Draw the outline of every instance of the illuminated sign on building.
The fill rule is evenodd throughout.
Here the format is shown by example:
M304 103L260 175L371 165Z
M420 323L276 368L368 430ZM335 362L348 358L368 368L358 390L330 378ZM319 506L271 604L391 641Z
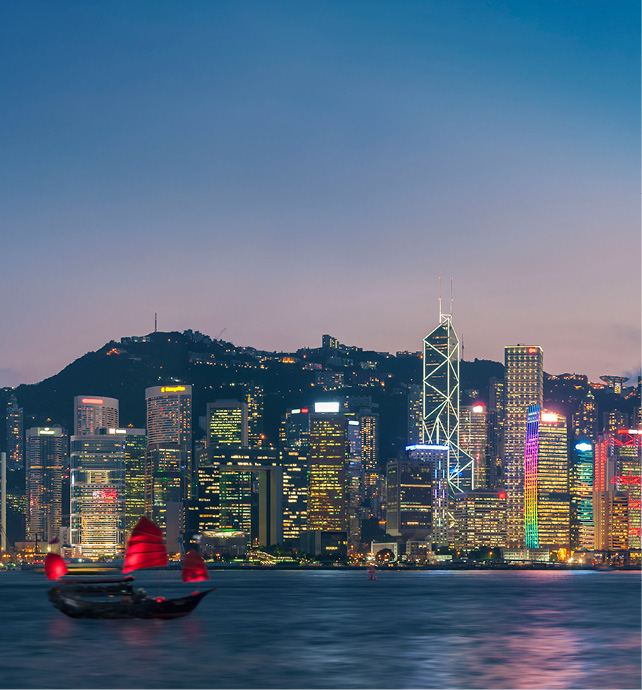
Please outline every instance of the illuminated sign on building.
M89 404L102 405L104 404L104 400L100 398L82 398L81 401L82 404Z
M315 413L339 413L340 408L340 404L337 402L318 402L314 404L314 409Z
M591 450L593 446L589 443L582 442L575 445L575 449L581 452L587 452Z
M483 405L475 405L472 409L473 412L477 413L481 413L485 410L484 409Z
M183 392L187 391L185 386L164 386L162 387L161 388L161 393L166 393Z
M555 423L559 421L559 416L555 413L549 413L545 412L541 414L541 421L549 423Z
M529 354L536 353L538 350L538 348L533 347L529 347L527 351Z
M406 446L406 451L410 451L433 450L439 450L441 451L449 449L449 446L445 445L427 444L418 444Z
M41 435L55 435L56 433L57 432L53 429L45 428L43 429L39 429L38 434Z

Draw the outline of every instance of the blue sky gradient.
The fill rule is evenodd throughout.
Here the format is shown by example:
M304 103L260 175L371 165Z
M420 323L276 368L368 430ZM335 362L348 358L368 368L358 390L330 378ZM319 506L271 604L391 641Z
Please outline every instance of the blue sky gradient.
M326 331L346 343L388 351L416 350L437 319L438 275L455 281L455 327L464 337L466 358L503 359L503 346L519 342L543 345L547 372L633 374L640 360L640 7L634 2L454 2L6 2L0 10L2 76L0 221L2 230L0 385L38 381L111 338L150 332L156 310L161 330L197 329L212 335L227 327L225 337L238 344L285 351L317 343Z

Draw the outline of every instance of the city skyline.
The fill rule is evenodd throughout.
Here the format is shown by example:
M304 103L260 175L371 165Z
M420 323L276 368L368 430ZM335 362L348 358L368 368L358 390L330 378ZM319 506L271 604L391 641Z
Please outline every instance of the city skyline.
M512 1L492 8L475 3L326 3L322 7L280 2L269 6L196 3L188 9L173 5L13 6L4 9L2 53L6 64L3 173L4 267L0 280L4 295L0 341L0 386L40 381L111 339L151 332L156 311L161 331L196 330L259 349L289 351L316 345L321 333L332 333L342 342L380 351L416 350L437 322L438 276L454 280L454 324L465 346L464 357L501 361L504 346L524 343L543 347L548 373L639 374L639 6L629 2L558 5Z

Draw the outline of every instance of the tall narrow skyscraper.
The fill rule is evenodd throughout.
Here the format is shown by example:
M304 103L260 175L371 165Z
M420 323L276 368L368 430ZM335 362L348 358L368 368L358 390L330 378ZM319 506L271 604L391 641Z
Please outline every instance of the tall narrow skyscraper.
M489 488L488 445L488 413L486 407L482 404L460 407L460 443L462 448L474 461L474 468L475 488Z
M459 340L453 327L451 314L440 313L440 324L423 340L423 443L428 444L447 445L449 448L447 474L451 494L470 488L474 485L474 462L460 447L460 435L459 418L460 406L459 363L460 357Z
M21 469L25 467L24 448L24 419L23 408L19 408L15 395L11 393L6 409L6 427L7 449L7 467L11 470Z
M507 540L509 546L524 546L524 464L528 406L543 405L543 353L541 347L517 345L505 347L505 405L503 453L504 461L504 484L507 496Z
M67 465L68 455L68 437L66 431L59 426L52 427L32 427L26 431L26 495L27 503L26 532L28 541L37 541L45 545L54 538L58 538L62 524L62 477Z
M161 457L172 457L172 467L178 462L185 475L183 486L186 499L191 497L193 480L192 447L192 385L178 385L158 386L147 388L145 392L147 411L148 452L154 451L154 457L148 460L148 467L156 468L152 471L159 471L156 462L166 463L167 459L160 461ZM164 448L170 451L166 454L156 452ZM176 461L176 452L182 455ZM155 499L151 497L151 502L156 503Z
M554 412L542 411L539 405L533 405L527 409L527 432L525 442L525 545L530 548L550 547L555 548L570 546L570 503L567 426L565 417Z
M329 413L310 414L310 457L308 519L308 530L316 530L329 531L334 530L343 531L347 530L347 488L346 469L348 444L347 439L347 421L345 415Z
M125 493L125 481L126 471L124 434L102 434L71 436L71 544L75 547L77 555L86 557L115 556L124 551Z

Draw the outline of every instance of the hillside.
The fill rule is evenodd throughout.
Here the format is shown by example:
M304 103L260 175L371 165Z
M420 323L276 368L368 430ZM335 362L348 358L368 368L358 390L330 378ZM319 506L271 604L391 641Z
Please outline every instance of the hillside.
M36 384L19 386L15 391L20 405L25 409L25 427L37 424L60 424L70 430L73 425L73 396L80 394L101 395L119 398L121 425L145 426L145 387L173 382L193 384L195 439L203 434L198 425L198 417L205 414L206 403L221 397L235 397L239 391L239 384L252 383L264 388L264 429L269 442L277 443L280 417L288 407L307 406L315 401L333 399L342 394L369 395L378 406L381 417L381 457L385 460L403 447L407 428L407 384L421 383L421 360L415 356L394 356L384 353L352 349L347 353L313 348L289 353L278 353L238 347L231 343L188 332L153 333L134 342L110 342L95 352L89 352L70 364L57 374ZM501 363L483 360L461 363L461 391L476 389L481 400L487 399L489 377L504 375ZM315 385L315 366L343 372L347 386L340 390L325 392Z

